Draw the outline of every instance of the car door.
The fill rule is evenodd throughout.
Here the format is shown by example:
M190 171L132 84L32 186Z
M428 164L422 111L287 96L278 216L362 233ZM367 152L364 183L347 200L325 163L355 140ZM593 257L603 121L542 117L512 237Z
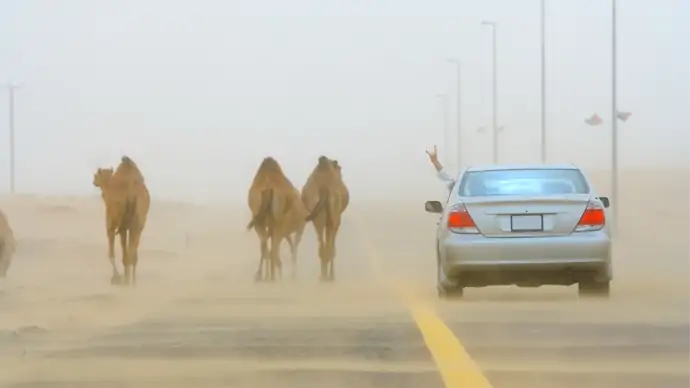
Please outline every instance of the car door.
M447 209L452 203L454 197L453 195L455 188L457 184L457 180L455 183L448 185L447 195L445 201L442 201L444 210L439 216L436 223L437 227L437 234L436 232L437 241L441 240L444 233L444 228L442 225L442 221L444 218L446 213L445 209Z

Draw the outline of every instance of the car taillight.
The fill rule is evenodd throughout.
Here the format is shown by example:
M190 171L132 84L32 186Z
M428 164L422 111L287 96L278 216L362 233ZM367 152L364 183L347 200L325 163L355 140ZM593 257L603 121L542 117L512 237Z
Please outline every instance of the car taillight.
M479 232L471 216L463 203L458 203L460 204L453 205L450 210L447 217L447 226L450 231L456 233L471 233L475 234Z
M601 204L597 202L591 201L588 205L581 217L575 230L577 232L588 231L592 231L599 230L603 228L605 224L605 215L604 208Z

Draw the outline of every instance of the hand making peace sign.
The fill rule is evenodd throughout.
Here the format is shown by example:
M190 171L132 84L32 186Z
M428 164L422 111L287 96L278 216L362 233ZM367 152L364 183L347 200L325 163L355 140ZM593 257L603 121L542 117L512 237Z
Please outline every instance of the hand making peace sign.
M438 162L437 147L435 144L432 151L426 150L426 152L429 157L431 162L435 164L436 163Z

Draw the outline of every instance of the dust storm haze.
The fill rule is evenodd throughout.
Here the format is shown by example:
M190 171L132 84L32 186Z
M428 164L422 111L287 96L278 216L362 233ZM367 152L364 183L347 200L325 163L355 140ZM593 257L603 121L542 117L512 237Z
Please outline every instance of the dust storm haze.
M690 53L685 42L690 33L690 3L682 0L618 0L618 110L632 113L626 122L619 119L620 235L614 244L614 297L604 304L578 302L571 288L543 287L535 290L504 287L472 290L465 303L440 303L435 298L434 216L423 212L423 201L446 195L424 151L437 143L441 160L453 174L457 172L456 67L449 59L461 61L461 155L463 166L492 162L492 34L482 20L497 22L497 96L500 163L539 162L541 117L540 1L322 1L0 0L0 134L9 130L7 84L15 84L16 195L9 195L8 136L0 135L0 207L6 213L19 245L7 279L0 279L0 362L17 363L12 374L0 372L0 385L10 387L95 386L143 386L142 378L154 386L323 386L445 386L403 301L383 285L380 266L436 310L497 387L534 386L646 386L660 380L666 387L688 386L690 139ZM546 0L546 109L548 162L574 162L589 171L601 195L610 195L611 133L611 2L598 0ZM301 188L320 154L339 160L352 198L338 241L338 281L326 287L317 283L318 262L313 228L308 224L300 250L297 280L290 280L290 255L283 251L284 279L279 288L251 283L260 248L255 234L245 232L247 190L263 156L275 156L295 186ZM115 167L125 153L135 160L145 175L153 203L141 247L141 281L133 292L110 286L102 202L91 176L98 167ZM588 345L607 353L576 357ZM604 122L594 127L584 121L596 112ZM88 354L91 366L70 370ZM145 362L133 363L125 355L136 351ZM648 230L652 218L659 231ZM634 350L617 349L622 342Z
M498 125L506 127L500 136L501 162L539 161L540 118L540 43L539 2L490 1L380 2L351 1L346 3L255 1L123 1L2 1L0 71L2 81L24 84L16 93L17 188L21 193L88 194L94 191L83 180L95 166L114 164L121 153L129 153L146 170L151 190L158 196L199 200L242 201L254 171L263 155L275 155L295 182L301 185L317 156L324 152L342 160L357 198L382 198L395 191L397 197L424 198L437 186L423 148L443 142L442 111L436 93L455 95L455 69L446 58L462 60L464 160L467 164L491 162L491 136L476 129L491 126L491 31L480 25L480 20L498 20ZM632 119L620 125L622 166L688 166L690 54L682 48L681 37L690 35L687 1L665 1L651 7L639 0L619 4L619 110L632 112ZM552 2L547 9L547 114L550 160L579 163L592 168L609 167L611 9L594 0ZM588 127L582 120L596 112L606 121L600 127ZM1 159L0 181L7 182L7 158ZM0 122L6 129L7 109L1 109ZM441 156L456 157L441 147Z

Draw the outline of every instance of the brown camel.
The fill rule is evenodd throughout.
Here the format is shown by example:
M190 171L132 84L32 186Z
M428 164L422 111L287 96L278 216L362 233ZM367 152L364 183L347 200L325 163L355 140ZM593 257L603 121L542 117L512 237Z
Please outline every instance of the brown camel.
M321 264L321 273L320 280L325 281L335 281L334 262L336 254L336 238L340 227L342 214L349 204L349 192L342 178L342 170L337 161L321 156L318 160L317 166L313 170L301 192L302 201L310 213L305 221L312 221L318 238L319 251L318 251Z
M16 250L16 240L14 236L13 231L9 223L5 214L0 209L0 278L5 278L12 262L13 256Z
M272 281L282 276L282 263L280 257L280 247L282 240L286 238L290 244L294 255L296 251L296 247L301 239L301 233L297 233L294 240L288 236L291 234L291 218L300 211L295 208L299 201L299 193L286 176L277 161L271 157L265 157L258 169L248 193L248 204L252 214L252 219L247 226L248 231L254 228L260 240L260 256L259 265L255 277L256 281L262 281L268 278ZM263 269L265 263L267 269L265 277ZM270 238L270 250L267 244Z
M144 178L137 166L129 157L123 156L120 164L114 172L112 168L99 168L94 175L93 185L100 188L106 211L106 229L108 240L108 257L112 266L111 284L136 284L136 268L138 261L138 248L145 225L150 204L150 195L145 183ZM115 263L114 241L116 233L120 235L124 272L124 280L120 274Z
M296 278L297 274L297 260L298 248L300 243L307 223L306 218L309 214L301 200L299 191L295 188L294 190L295 200L292 205L286 216L286 221L283 232L290 247L292 267L291 268L293 278Z
M342 184L342 189L343 201L342 212L344 212L348 206L349 204L349 191L344 183L343 179L342 178L342 168L337 160L332 160L333 165L335 169L339 179Z
M295 187L295 198L289 210L285 215L285 221L283 225L281 234L289 244L291 255L291 275L293 279L297 277L297 264L298 248L301 241L307 223L305 219L309 214L299 198L299 192ZM267 255L267 242L270 236L268 232L265 224L254 224L254 228L261 240L262 236L266 236L261 245L261 252L262 258L260 262L260 266L256 276L256 280L263 280L264 277L261 275L262 263L266 265L266 272L268 272L268 264L270 259Z

